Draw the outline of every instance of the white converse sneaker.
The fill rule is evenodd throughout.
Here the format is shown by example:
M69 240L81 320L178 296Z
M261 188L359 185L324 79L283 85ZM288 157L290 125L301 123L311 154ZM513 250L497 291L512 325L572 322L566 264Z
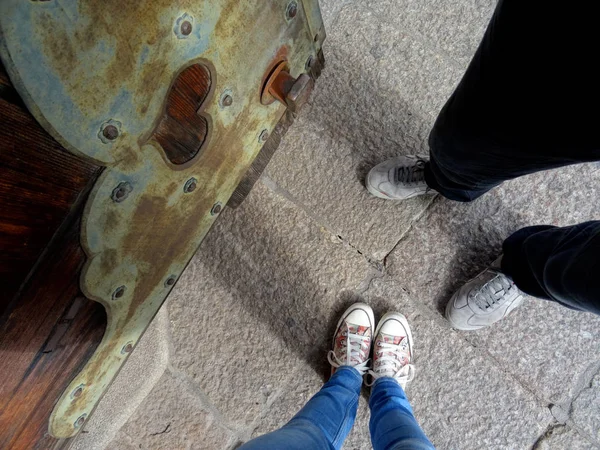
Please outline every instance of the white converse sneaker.
M461 287L453 296L446 307L446 317L453 327L460 330L475 330L487 327L500 320L506 316L523 302L524 296L509 277L500 271L501 256L487 269Z
M378 325L375 334L375 342L373 352L373 369L368 372L372 377L374 383L377 378L388 377L395 379L404 390L407 383L413 379L415 371L414 367L411 363L413 359L413 341L411 332L407 320L402 314L391 312L385 314Z
M368 370L368 366L374 323L374 315L371 307L363 303L355 303L345 311L338 323L337 327L333 340L333 348L328 354L328 360L332 366L332 375L336 368L343 366L350 366L354 368L362 375Z
M427 186L424 176L425 160L415 156L400 156L381 163L371 169L366 179L366 187L371 194L379 198L397 200L403 200L432 192L432 189Z

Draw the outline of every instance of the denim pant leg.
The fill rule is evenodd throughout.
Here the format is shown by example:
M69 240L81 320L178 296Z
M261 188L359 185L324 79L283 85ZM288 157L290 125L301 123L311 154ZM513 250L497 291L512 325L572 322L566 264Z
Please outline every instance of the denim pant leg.
M358 401L362 384L362 376L354 369L350 367L340 367L336 372L317 394L313 396L303 408L285 425L280 429L252 440L243 445L240 450L339 450L352 427L357 413Z
M502 270L513 279L518 288L529 295L554 301L573 309L585 311L600 315L600 284L597 280L600 269L600 221L592 221L568 227L542 226L534 226L520 229L504 241L503 250Z
M436 450L422 430L414 417L412 409L401 386L394 380L390 378L379 378L373 385L369 404L371 411L370 428L373 450Z
M597 54L600 47L596 34L596 24L600 6L593 2L574 0L569 6L538 0L500 0L479 47L462 80L440 113L429 138L430 162L424 171L427 184L447 198L459 201L473 200L504 181L535 172L581 162L600 160L600 135L597 131L597 106L600 101L600 85L597 81L596 60L589 55Z

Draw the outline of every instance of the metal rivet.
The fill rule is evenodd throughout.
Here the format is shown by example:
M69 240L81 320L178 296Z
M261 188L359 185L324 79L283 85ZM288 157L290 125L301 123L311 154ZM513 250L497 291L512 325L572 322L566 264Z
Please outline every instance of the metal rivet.
M115 202L119 203L125 200L133 189L130 183L126 182L121 182L112 192L111 198Z
M261 142L265 142L267 141L269 137L269 133L268 130L264 129L260 134L259 137L259 141Z
M313 55L310 55L307 60L305 64L305 69L308 73L311 69L314 61L314 59Z
M121 123L115 120L111 119L102 124L98 133L98 137L103 143L107 144L112 142L118 138L121 132Z
M109 140L113 140L117 138L119 133L119 132L116 126L112 125L109 125L104 128L103 133L104 137L108 139Z
M227 107L231 106L233 102L233 99L231 95L227 94L225 94L222 98L221 102L222 106Z
M84 386L85 385L81 384L72 392L71 396L73 399L78 398L82 395L84 387Z
M82 414L74 423L74 427L77 428L81 427L85 422L86 420L87 414Z
M178 39L187 39L192 32L194 20L192 16L185 13L178 18L175 23L173 30Z
M181 33L182 35L187 36L192 32L192 24L187 20L186 20L182 22L180 27Z
M218 215L222 210L222 204L219 202L218 202L214 204L211 210L211 215Z
M190 193L194 191L197 187L197 180L194 178L189 178L191 179L187 180L184 186L184 189L183 189L185 193Z
M176 280L176 277L173 275L172 275L164 282L165 287L169 287L174 285Z
M286 16L288 19L292 19L297 15L298 9L298 5L296 1L293 1L288 4L286 11Z
M122 285L123 286L120 286L116 289L115 290L112 295L113 300L121 298L124 294L126 290L126 286Z
M122 348L121 353L124 354L131 353L131 352L133 349L133 343L131 342L129 342Z

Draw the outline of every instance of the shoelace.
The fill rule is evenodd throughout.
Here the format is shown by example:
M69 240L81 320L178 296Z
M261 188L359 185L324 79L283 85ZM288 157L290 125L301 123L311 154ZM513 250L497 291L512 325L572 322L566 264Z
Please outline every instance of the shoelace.
M376 379L383 377L392 377L399 381L406 382L412 381L415 374L415 367L411 364L401 365L400 359L405 350L400 346L403 344L396 345L383 342L379 342L377 353L381 352L382 356L377 357L378 366L367 372L372 377L372 381L367 381L366 384L370 387Z
M346 362L340 361L334 351L330 350L327 357L329 362L333 367L338 368L345 365L349 365L358 371L362 375L367 372L369 360L367 357L364 362L353 365L351 361L359 361L367 355L362 348L363 344L372 339L368 336L348 333L344 333L346 340Z
M480 309L488 309L505 297L514 286L507 277L499 273L483 285L473 296L474 301Z
M425 173L424 171L425 163L423 160L418 160L414 166L405 166L396 168L396 182L410 185L413 184L421 183L424 181Z

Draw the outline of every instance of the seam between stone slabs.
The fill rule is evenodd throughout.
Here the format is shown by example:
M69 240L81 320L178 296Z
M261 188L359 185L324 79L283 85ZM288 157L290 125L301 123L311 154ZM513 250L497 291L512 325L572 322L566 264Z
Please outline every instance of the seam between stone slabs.
M563 427L572 431L578 434L580 438L586 441L590 444L600 447L600 443L594 439L589 437L586 433L581 431L578 427L574 426L570 423L552 423L540 435L536 440L530 450L540 450L543 443L552 436L555 430Z
M557 423L552 423L540 434L532 446L530 450L536 450L541 449L541 445L543 444L545 440L551 437L555 429L562 427L566 427L566 425Z
M594 377L600 372L600 361L596 361L588 365L579 376L574 384L573 389L574 392L572 396L565 401L551 405L551 412L559 424L560 423L567 423L569 420L572 413L572 406L575 401L585 389L590 388Z
M389 252L385 255L381 261L384 271L387 266L387 261L388 257L392 254L403 240L409 237L409 233L413 230L414 226L420 219L424 217L426 213L429 213L432 207L442 196L436 193L435 195L423 210L417 214L417 215L410 219L410 223L408 228L403 232L396 243Z
M238 427L226 420L220 410L215 406L192 378L183 371L175 368L174 368L170 362L167 369L174 378L182 382L185 386L189 394L196 400L197 404L201 409L210 414L213 422L217 422L223 428L231 433L237 438L243 433Z
M567 425L575 431L582 437L586 440L598 447L600 448L600 441L599 441L592 436L586 431L582 429L574 422L570 419L569 419L566 424Z
M288 191L277 184L267 173L263 173L260 179L261 183L275 194L287 200L306 214L313 221L319 226L326 229L329 234L336 237L339 240L348 248L352 251L358 253L361 257L365 259L368 264L379 271L383 271L380 261L372 257L367 253L360 250L359 248L343 238L341 234L323 218L314 214L310 208L308 208L299 200Z
M358 286L354 292L358 295L362 295L367 292L370 288L374 280L379 279L384 277L385 275L384 271L373 268L371 268L365 277Z

